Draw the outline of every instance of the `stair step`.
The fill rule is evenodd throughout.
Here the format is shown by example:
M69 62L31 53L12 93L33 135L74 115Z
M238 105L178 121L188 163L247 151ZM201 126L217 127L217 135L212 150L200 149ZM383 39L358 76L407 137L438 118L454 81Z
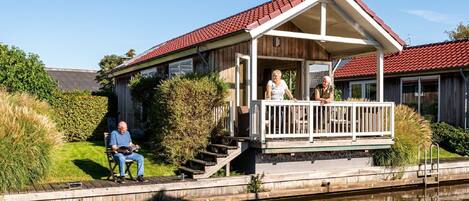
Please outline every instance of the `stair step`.
M206 161L198 159L192 159L189 161L204 165L205 166L212 166L216 165L216 162Z
M192 174L204 174L205 172L201 170L197 170L182 166L178 168L180 170L191 173Z
M229 155L225 154L222 154L216 153L205 151L201 151L200 153L207 155L213 156L219 158L227 157Z
M251 140L250 137L235 137L227 136L224 138L231 139L241 142L249 141Z
M231 149L235 149L239 148L237 146L233 146L220 144L209 144L209 146L220 148Z

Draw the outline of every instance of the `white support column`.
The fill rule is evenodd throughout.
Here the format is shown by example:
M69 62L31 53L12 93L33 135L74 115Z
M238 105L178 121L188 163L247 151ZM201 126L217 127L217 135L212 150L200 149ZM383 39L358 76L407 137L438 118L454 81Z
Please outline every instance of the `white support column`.
M377 68L376 81L377 79L376 88L376 93L377 97L376 97L378 102L384 102L384 52L382 48L378 48L376 55L377 60L376 63Z
M327 0L323 0L321 3L321 15L320 24L321 22L320 29L320 35L324 37L325 35L326 37L326 31L327 9Z
M237 52L236 56L236 60L235 79L235 100L235 107L238 108L236 107L240 106L240 63L241 57Z
M258 41L257 39L253 39L251 42L251 46L250 59L251 63L250 68L250 78L251 94L249 102L253 100L257 100L257 53L258 49L257 44L258 46Z

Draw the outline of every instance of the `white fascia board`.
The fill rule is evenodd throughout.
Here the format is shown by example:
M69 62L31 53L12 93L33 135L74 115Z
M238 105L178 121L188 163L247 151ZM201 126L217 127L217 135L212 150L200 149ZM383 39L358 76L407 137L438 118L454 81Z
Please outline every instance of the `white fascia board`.
M393 46L400 51L402 51L403 47L397 40L393 37L380 25L364 10L361 7L361 6L356 3L355 0L343 0L346 2L357 11L358 14L366 20L377 30L389 41L390 41Z
M279 15L259 26L251 30L247 30L253 39L258 38L263 34L268 31L276 28L281 25L297 16L318 4L321 1L317 0L304 0L303 2L297 5L283 13Z
M297 32L281 31L275 30L271 30L267 32L266 31L265 35L294 38L311 40L320 41L332 42L345 43L363 45L369 45L376 46L379 45L375 42L370 40L354 38L341 37L337 36L324 36L316 34L303 33Z

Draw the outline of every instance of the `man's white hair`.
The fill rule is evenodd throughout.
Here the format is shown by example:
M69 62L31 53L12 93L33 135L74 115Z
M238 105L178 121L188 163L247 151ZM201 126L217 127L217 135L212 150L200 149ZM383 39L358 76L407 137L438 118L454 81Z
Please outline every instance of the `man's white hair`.
M329 76L325 76L324 75L323 80L325 80L329 83L333 82L332 81L332 78Z

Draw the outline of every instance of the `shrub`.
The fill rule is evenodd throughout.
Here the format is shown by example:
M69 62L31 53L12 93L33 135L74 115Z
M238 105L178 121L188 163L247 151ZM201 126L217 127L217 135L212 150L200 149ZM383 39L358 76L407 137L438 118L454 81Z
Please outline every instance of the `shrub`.
M461 155L469 155L469 132L464 130L465 129L455 127L446 123L442 122L443 123L435 123L431 126L433 134L433 141L437 143L442 147L450 152L457 153Z
M43 102L25 94L9 94L4 91L0 91L0 151L0 160L0 191L4 192L8 190L18 189L33 182L38 181L45 176L49 168L51 157L51 151L61 144L62 136L57 130L55 125L48 115L53 113L46 102Z
M87 92L56 92L56 98L52 103L54 109L56 113L56 121L61 132L65 134L65 139L70 142L73 141L83 141L91 138L96 139L102 139L103 135L103 132L107 131L107 127L106 116L108 104L108 97L94 96Z
M163 79L157 75L145 76L141 76L140 74L136 74L136 75L132 77L129 84L130 90L134 105L135 109L134 109L137 122L141 122L144 129L148 129L149 119L148 117L151 112L151 108L153 107L155 97L156 89Z
M5 45L0 43L0 85L4 86L9 92L27 92L35 95L44 100L51 100L53 97L53 93L57 88L57 82L45 72L44 65L38 55L29 53L29 54L18 48Z
M430 127L430 123L417 113L416 111L409 107L404 105L398 105L395 109L394 116L395 114L395 135L394 144L390 149L372 151L373 158L375 165L396 167L408 165L416 163L418 159L418 150L420 145L425 146L429 146L431 142L431 137L432 135Z
M154 128L154 144L158 145L155 151L160 152L165 157L168 162L176 164L182 164L187 160L193 158L197 152L206 147L207 143L212 131L215 127L213 120L212 110L217 107L223 104L227 95L227 85L215 75L202 75L192 74L185 77L176 76L172 79L163 81L156 91L155 99L155 103L151 117Z

